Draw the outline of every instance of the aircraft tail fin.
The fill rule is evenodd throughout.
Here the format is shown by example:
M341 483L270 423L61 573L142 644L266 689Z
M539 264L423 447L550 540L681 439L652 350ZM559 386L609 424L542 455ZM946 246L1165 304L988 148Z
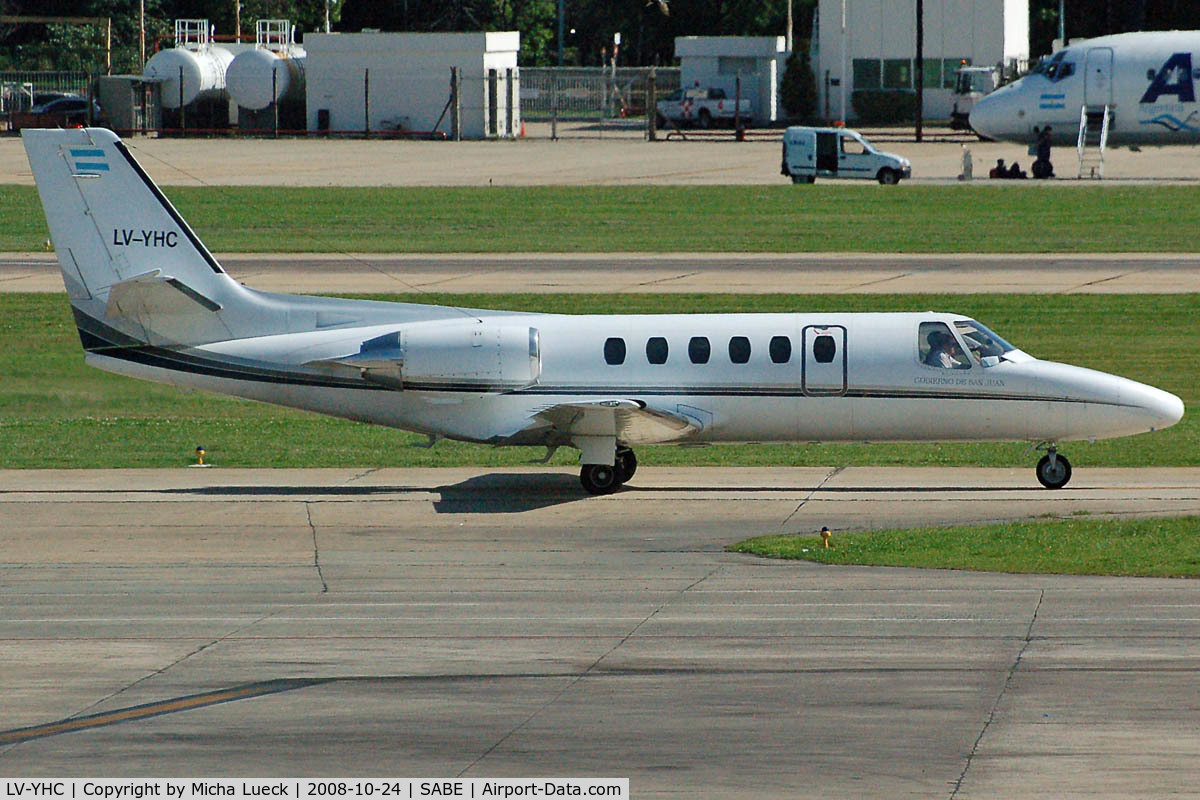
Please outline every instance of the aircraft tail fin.
M232 280L115 134L106 129L86 129L22 130L22 136L52 236L66 288L82 330L86 319L114 328L137 341L159 344L193 344L231 337L234 320L257 320L266 327L278 305Z

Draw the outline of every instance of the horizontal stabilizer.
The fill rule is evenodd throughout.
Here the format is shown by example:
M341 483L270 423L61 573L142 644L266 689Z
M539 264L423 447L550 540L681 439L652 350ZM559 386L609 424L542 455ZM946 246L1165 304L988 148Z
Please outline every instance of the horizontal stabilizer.
M221 311L221 305L173 277L163 276L159 269L116 284L109 288L106 316L110 318L123 318L141 322L151 315L200 313Z

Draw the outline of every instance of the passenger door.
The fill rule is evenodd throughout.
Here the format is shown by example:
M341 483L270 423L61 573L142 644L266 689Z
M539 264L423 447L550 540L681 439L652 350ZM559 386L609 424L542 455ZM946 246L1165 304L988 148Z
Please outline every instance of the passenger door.
M831 133L817 132L817 171L826 172L836 176L838 171L839 161L839 142L837 133Z
M1102 47L1088 49L1086 59L1085 84L1085 104L1091 106L1112 105L1113 101L1112 76L1113 62L1113 52L1111 48Z
M839 325L810 325L803 328L802 392L809 396L831 396L844 395L847 388L846 328Z

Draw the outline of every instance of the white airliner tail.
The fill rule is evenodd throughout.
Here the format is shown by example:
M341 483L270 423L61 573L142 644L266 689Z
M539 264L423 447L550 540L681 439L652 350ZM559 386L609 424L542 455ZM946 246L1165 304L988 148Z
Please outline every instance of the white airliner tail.
M223 304L232 300L238 285L227 276L220 265L128 151L124 143L111 131L100 129L26 130L22 134L71 300L107 299L114 288L130 282L176 281L209 304Z

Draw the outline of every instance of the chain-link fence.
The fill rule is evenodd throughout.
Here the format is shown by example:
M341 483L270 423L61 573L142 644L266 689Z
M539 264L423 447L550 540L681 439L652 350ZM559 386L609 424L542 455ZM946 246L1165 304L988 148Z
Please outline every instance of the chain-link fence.
M624 120L645 119L652 72L651 68L610 68L592 67L535 68L525 67L520 71L520 98L522 118L530 122L590 123L594 126ZM680 70L676 68L654 68L653 72L654 94L659 98L680 87ZM569 135L571 130L580 131L579 127L564 127L559 133Z
M0 71L0 112L5 113L27 111L33 106L46 99L48 93L66 94L87 95L90 76L85 72L27 71Z

